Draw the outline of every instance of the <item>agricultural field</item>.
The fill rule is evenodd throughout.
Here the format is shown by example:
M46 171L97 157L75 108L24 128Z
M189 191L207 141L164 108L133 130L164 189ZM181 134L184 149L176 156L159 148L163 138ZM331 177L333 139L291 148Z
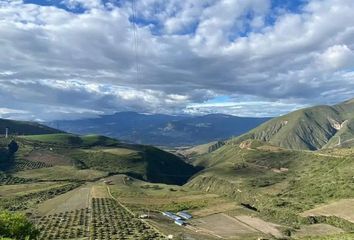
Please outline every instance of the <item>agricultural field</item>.
M169 185L148 183L122 175L107 178L110 182L109 187L113 195L133 211L139 214L148 214L151 216L148 220L152 225L158 228L166 235L178 232L185 237L193 239L253 239L264 236L270 236L276 231L275 235L280 236L279 231L275 229L274 224L263 221L257 217L257 224L263 226L263 230L252 227L233 216L235 213L240 214L253 214L229 199L216 194L209 193L204 193L182 186L173 186ZM170 220L162 216L161 211L166 211L177 212L182 210L186 210L193 215L193 220L189 221L188 227L179 227ZM274 232L267 231L270 229Z
M304 212L304 213L301 214L304 216L335 216L349 221L354 223L354 199L344 199L324 205L315 208Z
M27 182L31 180L27 179L11 176L11 175L0 172L0 185L9 185L22 184Z
M44 150L33 150L25 156L24 157L25 159L30 161L44 163L50 166L58 165L60 166L64 165L62 166L72 165L72 162L70 158L64 156L64 155L56 153L52 151Z
M227 239L235 239L235 235L239 239L244 239L253 237L254 238L260 235L256 230L236 219L229 216L225 214L216 214L198 219L192 221L192 225L203 231L220 238Z
M66 193L60 195L56 197L39 204L36 208L36 212L41 215L51 215L58 214L62 212L69 212L82 209L83 208L89 208L91 201L91 185L88 184L72 190Z
M90 237L90 239L96 239L100 240L109 239L163 239L161 234L148 224L138 218L109 195L106 184L101 181L93 183L89 183L73 190L41 203L33 211L35 221L42 233L39 239L66 239Z
M301 227L296 233L295 236L295 238L299 239L310 236L318 236L316 237L323 236L334 235L344 233L344 231L343 230L333 226L326 224L313 224L315 225L310 225Z
M121 144L117 142L113 144L109 139L101 139L96 136L82 137L64 134L57 134L52 136L39 136L21 137L19 151L0 175L0 209L24 212L34 221L41 232L40 239L98 239L162 239L171 234L176 237L197 240L233 239L252 240L259 238L276 239L286 238L293 239L313 238L324 232L325 237L339 234L343 237L354 228L350 225L353 202L351 196L349 179L353 175L350 163L351 152L346 150L338 157L333 157L328 150L314 153L291 151L269 146L262 146L259 142L242 147L226 145L209 153L205 153L190 160L196 167L180 163L178 158L152 147ZM188 211L193 217L185 227L179 226L161 214L164 210L176 213L183 210ZM331 196L330 188L324 175L338 186L336 194ZM338 178L331 173L335 167L342 177ZM138 219L143 214L148 214L148 219ZM206 168L196 175L198 167ZM188 183L184 180L195 174ZM347 195L347 200L337 200ZM306 198L305 194L318 198ZM324 190L326 194L318 195Z
M107 176L107 173L100 171L89 169L78 169L74 167L70 166L52 166L54 167L27 170L16 172L13 176L26 179L32 179L48 181L54 180L58 180L62 181L66 180L71 181L88 181L98 179Z

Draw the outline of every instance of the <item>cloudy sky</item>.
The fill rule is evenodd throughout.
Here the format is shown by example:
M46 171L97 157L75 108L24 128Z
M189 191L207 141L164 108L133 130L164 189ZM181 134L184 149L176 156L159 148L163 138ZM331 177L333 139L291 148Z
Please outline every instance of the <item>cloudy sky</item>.
M33 120L44 120L77 118L130 110L149 113L200 114L217 112L245 116L276 116L298 108L318 104L334 104L354 97L354 0L105 0L0 0L0 117Z

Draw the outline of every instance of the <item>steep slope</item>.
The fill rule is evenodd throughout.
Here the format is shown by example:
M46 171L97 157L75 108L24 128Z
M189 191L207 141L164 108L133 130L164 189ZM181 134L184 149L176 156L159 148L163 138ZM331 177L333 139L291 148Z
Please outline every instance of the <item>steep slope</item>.
M202 116L177 116L157 114L141 114L133 112L122 112L111 115L106 115L93 119L87 119L68 121L57 121L48 123L49 126L56 127L71 133L80 134L100 134L120 139L125 141L137 143L165 146L181 146L202 144L213 141L217 141L227 139L233 136L238 136L269 120L269 118L242 118L229 115L217 114L213 114Z
M9 134L12 135L22 135L43 134L47 134L58 133L63 132L56 129L51 128L41 124L33 122L22 121L18 121L5 119L0 119L0 130L1 134L5 134L5 128L9 128Z
M274 145L290 149L307 150L316 150L318 149L339 146L344 143L348 144L354 137L353 123L354 119L354 101L351 100L340 104L332 106L318 106L299 110L271 120L243 135L237 138L233 139L233 141L238 142L248 139L256 139L268 142Z

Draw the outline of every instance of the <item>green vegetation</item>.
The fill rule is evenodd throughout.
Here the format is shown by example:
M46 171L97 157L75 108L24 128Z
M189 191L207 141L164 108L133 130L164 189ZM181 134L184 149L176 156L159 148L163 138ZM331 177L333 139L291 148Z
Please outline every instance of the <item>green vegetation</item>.
M292 238L303 236L324 224L338 230L335 234L345 232L345 234L319 238L304 238L308 240L317 239L350 239L351 235L346 234L354 231L354 215L349 214L345 209L354 197L353 160L354 148L350 148L351 133L354 128L350 111L354 111L354 101L331 107L323 106L298 111L286 116L272 120L240 138L199 146L183 153L193 157L188 160L192 165L186 163L177 156L151 146L126 144L110 138L96 135L81 136L63 133L23 136L10 139L0 138L0 210L25 211L36 222L41 234L39 239L75 239L79 238L108 239L162 239L161 235L149 222L168 230L179 231L179 228L162 217L159 211L168 211L175 212L187 210L193 214L198 224L198 219L216 215L227 222L248 221L255 224L254 228L248 230L255 234L277 236L262 230L270 226L275 231ZM145 213L147 209L155 218L142 221L136 218L134 213ZM20 237L3 233L0 219L0 237L24 239L29 233ZM348 148L328 148L336 145L336 139L340 137ZM318 149L323 148L319 151L310 152L290 149ZM5 212L3 218L11 219L10 213ZM300 235L300 230L304 230L305 234ZM218 228L222 232L223 223ZM126 209L121 203L125 204L130 210ZM340 201L345 199L347 205ZM271 225L278 222L279 226ZM339 208L345 208L334 213Z
M87 207L83 209L79 209L74 211L68 211L57 214L49 215L41 217L37 222L38 228L40 232L39 240L60 239L75 239L79 238L88 237L89 235L88 229L89 225L89 215L90 211Z
M95 148L88 150L83 150L79 149L75 151L71 151L68 155L72 158L77 167L84 169L90 168L96 170L109 172L111 174L126 174L141 179L153 182L158 182L174 184L182 184L186 182L190 176L196 173L196 169L182 161L179 157L150 146L126 146L126 148L111 148L107 149L103 148Z
M12 238L18 240L25 240L37 239L38 234L39 236L39 231L35 229L34 225L22 214L18 213L0 212L0 240L2 236L4 240L5 239L10 239Z
M348 233L350 234L343 234L327 236L315 237L316 236L312 237L301 238L301 240L350 240L354 239L354 234L352 233Z
M346 198L354 198L354 189L353 178L354 164L351 153L344 149L342 156L310 152L293 151L284 149L274 148L264 143L262 147L259 143L249 148L241 148L232 141L211 154L201 156L194 160L194 164L202 166L206 168L186 184L195 189L227 195L240 203L246 203L258 210L263 217L281 223L285 223L293 227L297 227L302 224L307 224L308 220L303 218L299 214L320 204ZM335 224L331 222L326 222L349 230L345 223ZM352 228L354 224L350 224Z
M3 185L9 185L22 184L31 181L30 179L27 179L16 177L2 173L1 171L0 174L0 186Z
M48 189L37 191L30 192L23 195L15 196L6 196L0 198L0 209L3 209L13 211L19 211L26 210L46 200L67 192L71 190L76 188L82 184L79 183L70 183L66 184L59 184L58 186L54 186ZM28 187L30 189L33 187L29 184Z
M21 121L17 121L4 119L0 119L0 128L1 134L5 134L5 128L9 128L9 135L24 135L41 134L45 134L60 133L61 131L48 127L44 125L33 122Z
M55 166L53 167L45 168L41 168L28 170L16 172L13 176L26 179L33 179L45 181L49 181L53 180L58 181L93 181L103 177L107 176L106 172L99 171L91 169L78 169L74 167L70 166Z
M52 149L56 153L67 157L77 168L87 170L89 169L104 172L111 174L127 174L131 176L153 182L159 182L175 184L184 184L191 176L197 172L197 169L184 162L178 157L174 155L150 146L132 145L120 143L116 140L101 136L96 135L80 136L69 134L51 134L49 135L36 135L20 137L19 140L23 146L27 146L31 145L35 148L46 149ZM50 172L58 170L60 173L61 168L55 167L56 168L41 169L30 171L17 175L25 178L29 175L35 175L37 179L37 173ZM61 173L52 175L61 178ZM27 154L22 154L25 159Z
M118 144L119 143L117 140L110 138L98 135L92 135L80 136L71 134L61 133L59 134L36 135L30 135L21 137L23 138L23 139L40 143L45 144L53 144L58 145L62 147L64 146L67 147L81 147L104 146L114 146Z
M133 240L138 239L148 239L152 240L157 239L163 239L163 237L157 232L148 225L136 218L122 207L113 199L101 198L93 198L92 205L93 212L93 216L91 226L91 236L95 239L107 239L109 236L109 239L129 239ZM106 216L111 216L109 218Z
M354 146L354 101L349 101L333 106L320 106L299 110L291 113L271 120L243 135L234 139L233 142L238 143L248 139L256 139L269 142L270 144L290 149L307 150L315 150L325 148L340 146Z

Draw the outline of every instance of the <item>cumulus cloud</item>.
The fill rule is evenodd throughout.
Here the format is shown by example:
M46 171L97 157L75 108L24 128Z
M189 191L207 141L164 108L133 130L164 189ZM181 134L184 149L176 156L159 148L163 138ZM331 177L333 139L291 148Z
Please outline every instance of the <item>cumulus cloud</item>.
M339 69L349 67L351 66L354 67L354 52L345 45L335 45L330 47L324 52L324 53L320 55L320 61L322 61L325 67L328 67L332 69Z
M194 113L220 112L246 116L274 116L304 106L321 103L335 103L354 96L353 66L354 52L354 2L350 0L313 0L304 2L296 11L276 6L269 0L185 0L135 0L132 7L132 1L94 0L63 0L53 4L40 5L36 0L26 1L0 1L0 51L3 56L0 60L0 107L7 110L7 117L42 119L81 117L127 110L146 112L183 113ZM231 100L227 103L210 104L210 100L226 94Z

